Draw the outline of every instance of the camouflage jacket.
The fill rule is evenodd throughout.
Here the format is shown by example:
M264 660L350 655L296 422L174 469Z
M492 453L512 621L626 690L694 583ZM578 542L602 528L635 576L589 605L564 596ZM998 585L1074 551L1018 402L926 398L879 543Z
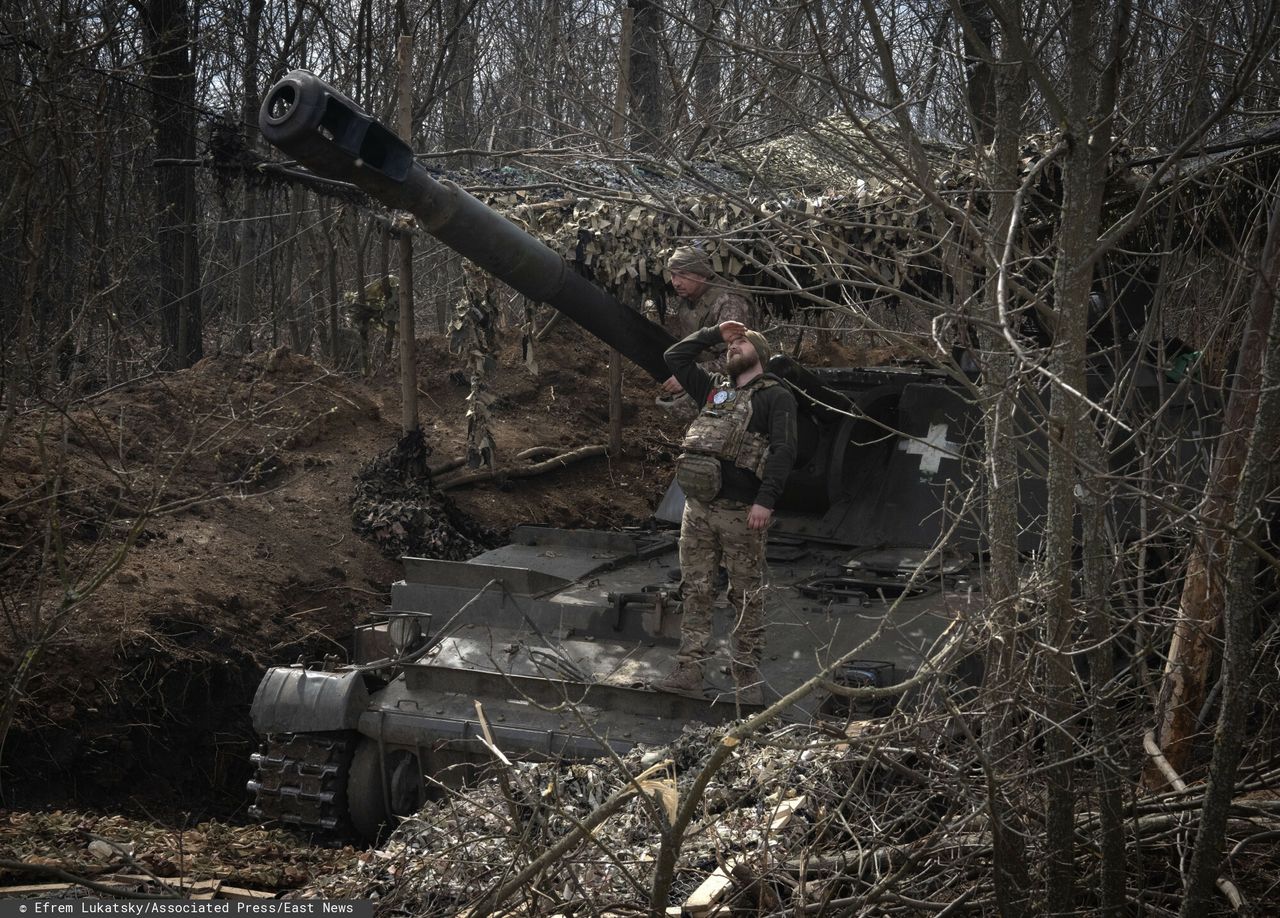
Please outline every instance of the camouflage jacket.
M749 328L758 327L754 308L750 300L735 288L711 285L698 298L676 312L676 333L683 337L697 330L732 320L741 322Z

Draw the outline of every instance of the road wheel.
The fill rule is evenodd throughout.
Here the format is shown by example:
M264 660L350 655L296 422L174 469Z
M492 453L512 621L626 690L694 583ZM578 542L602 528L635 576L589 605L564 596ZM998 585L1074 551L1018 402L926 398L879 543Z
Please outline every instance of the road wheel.
M347 797L350 820L357 837L373 842L390 821L389 816L404 817L417 813L425 799L424 783L418 758L412 751L398 748L387 748L385 766L380 760L378 742L363 736L356 750L348 778ZM384 777L387 783L388 794L383 795Z

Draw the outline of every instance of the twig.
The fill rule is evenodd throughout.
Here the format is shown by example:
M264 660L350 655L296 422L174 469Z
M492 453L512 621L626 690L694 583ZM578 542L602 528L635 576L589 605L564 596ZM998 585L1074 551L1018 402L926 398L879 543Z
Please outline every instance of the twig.
M548 335L558 324L564 316L564 313L557 311L553 315L542 328L534 335L535 341L539 342L545 339Z
M79 834L93 841L98 841L109 846L132 867L149 877L167 892L175 896L180 895L180 891L175 889L162 879L157 876L145 865L136 860L129 851L117 842L105 837L81 829Z

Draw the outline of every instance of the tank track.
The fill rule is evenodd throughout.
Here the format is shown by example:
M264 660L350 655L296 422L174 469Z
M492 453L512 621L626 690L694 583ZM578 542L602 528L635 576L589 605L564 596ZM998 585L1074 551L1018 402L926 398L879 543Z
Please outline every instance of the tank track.
M249 809L250 815L259 820L272 820L316 831L348 831L347 783L357 735L349 732L327 733L289 733L268 735L259 752L250 757L257 770L246 786L256 799Z

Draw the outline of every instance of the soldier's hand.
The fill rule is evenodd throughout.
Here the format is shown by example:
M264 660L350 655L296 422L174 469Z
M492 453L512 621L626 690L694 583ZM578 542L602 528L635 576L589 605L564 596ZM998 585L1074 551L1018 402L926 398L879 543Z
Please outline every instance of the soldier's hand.
M723 341L727 343L745 334L747 327L742 323L734 320L731 320L720 323L719 328Z
M676 395L681 394L685 391L682 386L673 375L661 384L662 392L672 395Z
M751 530L762 530L768 527L772 516L773 510L758 504L754 504L749 508L748 519L748 525Z

